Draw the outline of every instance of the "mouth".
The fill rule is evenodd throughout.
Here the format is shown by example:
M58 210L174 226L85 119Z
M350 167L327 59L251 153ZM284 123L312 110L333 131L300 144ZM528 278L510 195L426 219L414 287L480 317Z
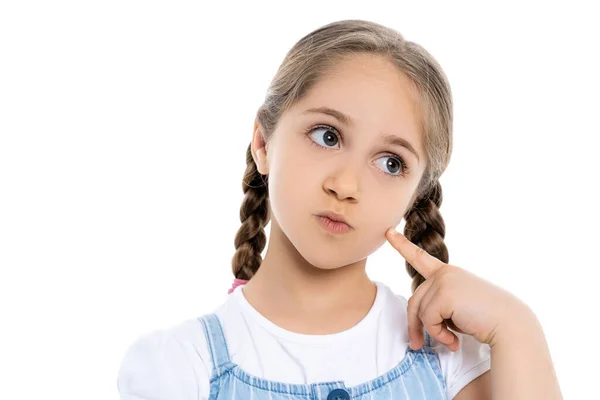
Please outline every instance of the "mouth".
M318 215L318 216L323 217L325 217L335 222L340 222L344 223L349 226L351 226L350 225L343 215L333 212L324 212L319 214Z
M329 231L333 233L344 233L354 229L348 222L344 216L340 214L333 212L325 212L316 215L324 227Z

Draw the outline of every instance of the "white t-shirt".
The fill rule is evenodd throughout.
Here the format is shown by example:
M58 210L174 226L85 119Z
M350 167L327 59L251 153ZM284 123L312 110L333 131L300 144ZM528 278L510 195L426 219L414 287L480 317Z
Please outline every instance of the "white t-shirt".
M373 379L386 373L403 359L410 343L407 329L406 298L395 294L384 283L376 282L377 294L372 308L358 324L343 332L327 335L309 335L294 333L278 327L263 316L248 303L240 285L215 312L221 321L232 361L249 374L265 379L289 383L306 384L327 381L345 381L346 386L353 386ZM202 324L196 317L165 329L156 330L142 335L133 342L124 356L119 371L117 384L122 400L208 400L212 366ZM446 382L448 399L452 399L467 384L490 369L490 346L480 343L472 336L456 333L460 341L460 349L454 352L432 338L432 346L439 358L443 376ZM330 360L337 360L333 369Z

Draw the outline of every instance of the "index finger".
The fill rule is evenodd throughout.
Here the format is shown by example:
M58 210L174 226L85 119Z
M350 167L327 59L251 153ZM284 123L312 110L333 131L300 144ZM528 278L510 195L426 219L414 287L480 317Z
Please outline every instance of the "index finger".
M390 243L411 265L418 272L426 279L429 279L444 263L410 241L403 235L391 227L386 233L386 238Z

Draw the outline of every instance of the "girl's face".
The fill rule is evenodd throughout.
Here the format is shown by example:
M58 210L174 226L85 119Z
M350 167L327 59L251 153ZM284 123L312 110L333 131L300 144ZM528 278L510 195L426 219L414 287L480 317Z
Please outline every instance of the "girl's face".
M320 269L333 269L363 260L386 241L384 234L388 228L397 226L410 205L426 164L419 127L419 112L412 98L410 81L390 62L380 57L357 55L340 63L316 84L306 96L283 114L271 139L263 149L267 157L256 158L256 149L260 147L260 127L256 125L253 142L255 158L260 172L269 175L269 191L272 227L286 236L307 262ZM352 228L348 233L334 234L324 229L316 215L330 211L341 214Z

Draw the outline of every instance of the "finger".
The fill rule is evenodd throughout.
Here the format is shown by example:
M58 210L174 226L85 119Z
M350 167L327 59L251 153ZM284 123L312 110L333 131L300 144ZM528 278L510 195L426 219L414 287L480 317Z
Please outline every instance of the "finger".
M460 344L459 337L454 333L447 328L449 328L448 324L449 320L451 323L451 320L447 319L445 319L443 323L444 327L455 336L454 342L448 346L449 349L454 352L460 347Z
M452 334L453 334L455 338L454 338L452 343L446 345L449 349L450 350L454 352L460 347L460 343L459 338L455 333L448 329L448 321L450 321L446 319L442 322L442 326Z
M410 241L403 235L392 228L391 228L386 231L386 238L395 249L400 252L401 256L412 265L414 269L422 275L427 281L444 263Z
M452 329L452 330L462 334L465 334L465 332L458 328L451 319L446 319L446 324L448 328Z
M422 345L424 341L423 324L418 315L419 314L420 304L423 298L427 293L429 288L432 284L432 281L424 281L416 290L408 300L407 313L408 327L408 331L411 348L415 350L419 349Z
M453 352L457 350L459 346L459 340L456 334L449 330L445 319L442 314L442 304L444 300L440 296L436 296L437 290L433 288L429 291L435 294L432 296L427 296L422 300L419 312L419 317L425 328L433 338L447 346Z
M432 327L431 323L427 324L426 318L428 318L429 313L433 312L433 315L440 314L439 310L435 309L435 302L438 297L439 284L434 280L432 280L432 285L423 298L420 303L418 315L425 328L426 328L430 335L442 343L449 347L454 343L456 337L452 332L448 330L447 323L448 320L440 317L441 323ZM433 316L433 321L437 321L439 319Z

